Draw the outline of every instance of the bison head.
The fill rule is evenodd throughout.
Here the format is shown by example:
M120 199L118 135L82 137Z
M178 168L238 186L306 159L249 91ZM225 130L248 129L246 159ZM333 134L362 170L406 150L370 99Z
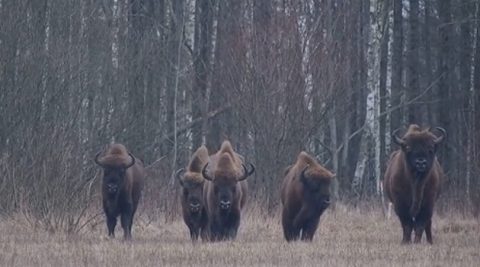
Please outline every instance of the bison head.
M199 179L200 174L198 173L186 172L183 168L177 171L176 176L183 190L182 193L183 197L187 202L189 209L191 213L197 213L202 210L203 206L203 185L204 181L203 178Z
M236 194L237 186L237 182L243 181L255 171L255 168L253 164L249 163L250 170L243 164L241 165L243 169L243 173L241 176L237 176L231 172L227 171L217 172L214 178L209 176L207 172L208 162L203 168L202 173L203 177L207 180L213 182L213 192L215 199L217 205L221 212L228 213L231 209L234 198Z
M99 158L100 152L95 156L95 163L102 167L104 171L103 178L103 187L106 193L111 196L117 194L124 185L125 184L126 170L135 164L135 160L134 156L130 153L128 153L130 158L130 162L126 163L120 159L110 160L107 162Z
M329 206L331 202L330 197L330 188L331 180L336 176L329 172L315 170L314 168L307 165L302 171L300 175L300 179L304 186L304 197L308 202L313 204L319 210L325 210Z
M438 127L434 128L442 135L437 136L428 129L422 131L418 125L412 125L404 136L401 139L398 135L399 128L392 133L392 138L395 143L399 145L406 156L407 163L411 170L420 176L423 176L429 172L434 162L437 145L441 143L446 135L446 131L442 128Z

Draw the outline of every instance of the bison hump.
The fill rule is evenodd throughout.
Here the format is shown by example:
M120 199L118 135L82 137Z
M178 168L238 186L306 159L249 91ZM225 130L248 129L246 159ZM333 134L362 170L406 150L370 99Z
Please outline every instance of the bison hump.
M218 160L217 167L215 173L215 177L230 177L235 178L238 174L238 170L232 157L229 153L222 153L219 158Z
M198 148L192 156L192 158L189 163L187 170L191 172L194 172L201 173L202 169L204 166L208 161L208 151L206 147L202 145L202 146Z
M131 158L125 146L121 144L113 144L108 147L108 148L104 156L99 159L99 161L102 165L113 166L120 166L124 165L125 166L130 164L132 159Z

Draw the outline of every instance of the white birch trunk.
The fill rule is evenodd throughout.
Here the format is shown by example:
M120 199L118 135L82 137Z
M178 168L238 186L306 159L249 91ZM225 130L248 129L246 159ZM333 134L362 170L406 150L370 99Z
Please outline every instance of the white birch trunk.
M374 153L376 189L377 194L380 193L380 179L381 175L380 160L380 142L378 117L379 115L379 92L380 62L380 48L382 35L381 26L381 13L383 9L383 1L370 0L370 27L367 60L368 64L367 79L368 94L367 99L366 114L364 131L361 138L361 142L359 158L356 168L352 185L354 191L358 191L362 184L366 166L365 165L369 156L368 153L368 144L371 139L375 146Z

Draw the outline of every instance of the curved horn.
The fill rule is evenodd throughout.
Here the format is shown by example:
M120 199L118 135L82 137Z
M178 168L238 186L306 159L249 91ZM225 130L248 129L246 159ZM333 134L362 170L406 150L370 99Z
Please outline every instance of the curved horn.
M392 138L393 140L396 144L401 146L405 144L404 140L402 138L398 137L398 135L397 134L400 129L401 128L398 128L392 132Z
M181 173L182 175L185 171L185 169L183 168L181 168L177 170L174 175L175 175L176 179L182 180L181 179Z
M246 164L242 164L243 170L244 168L244 172L243 176L238 179L238 181L240 181L244 180L248 177L253 174L255 170L255 167L252 163L248 163L249 167L250 165L250 170L248 170L246 166L244 165Z
M102 152L98 152L95 157L94 160L94 162L98 165L102 167L104 167L104 166L101 162L100 164L99 157L101 153Z
M311 166L307 165L306 165L304 169L302 171L300 175L300 180L305 183L306 181L307 183L307 180L305 176L305 174L306 170Z
M131 163L126 166L125 168L127 169L135 164L135 158L130 152L128 153L131 158Z
M183 186L183 182L181 176L185 171L185 169L183 168L181 168L177 170L174 175L175 177L179 182L181 186Z
M435 129L439 131L440 133L441 131L441 136L437 137L434 141L435 144L438 144L442 142L446 136L446 130L444 128L440 127L435 127Z
M205 164L205 165L202 170L202 174L205 179L209 181L212 181L213 180L212 177L211 177L208 175L206 170L208 165L210 164L209 163Z

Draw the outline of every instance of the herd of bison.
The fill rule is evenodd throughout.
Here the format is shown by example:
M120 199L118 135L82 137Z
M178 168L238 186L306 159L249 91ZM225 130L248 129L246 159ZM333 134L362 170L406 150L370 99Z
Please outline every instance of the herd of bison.
M235 238L240 224L242 210L245 205L247 197L247 178L255 172L254 164L246 163L242 156L234 151L229 141L224 141L217 152L210 155L205 146L199 147L191 157L188 166L177 171L176 176L182 188L181 205L184 221L189 229L192 240L215 241L230 240ZM385 174L383 186L387 197L393 204L394 209L402 225L403 237L402 243L410 243L414 231L414 243L420 242L424 231L428 242L432 245L432 235L431 228L434 205L439 193L440 180L444 174L435 154L437 147L447 134L441 127L423 129L413 123L400 138L398 129L392 133L392 139L400 148L391 154ZM318 226L320 217L330 204L330 185L335 178L335 174L325 168L306 152L301 152L293 164L285 169L283 182L281 187L282 223L284 236L287 241L301 240L311 241ZM125 239L131 239L131 228L143 187L144 169L142 162L128 151L123 144L111 144L105 152L99 152L95 157L95 162L103 168L102 197L109 236L114 236L114 231L119 215Z

